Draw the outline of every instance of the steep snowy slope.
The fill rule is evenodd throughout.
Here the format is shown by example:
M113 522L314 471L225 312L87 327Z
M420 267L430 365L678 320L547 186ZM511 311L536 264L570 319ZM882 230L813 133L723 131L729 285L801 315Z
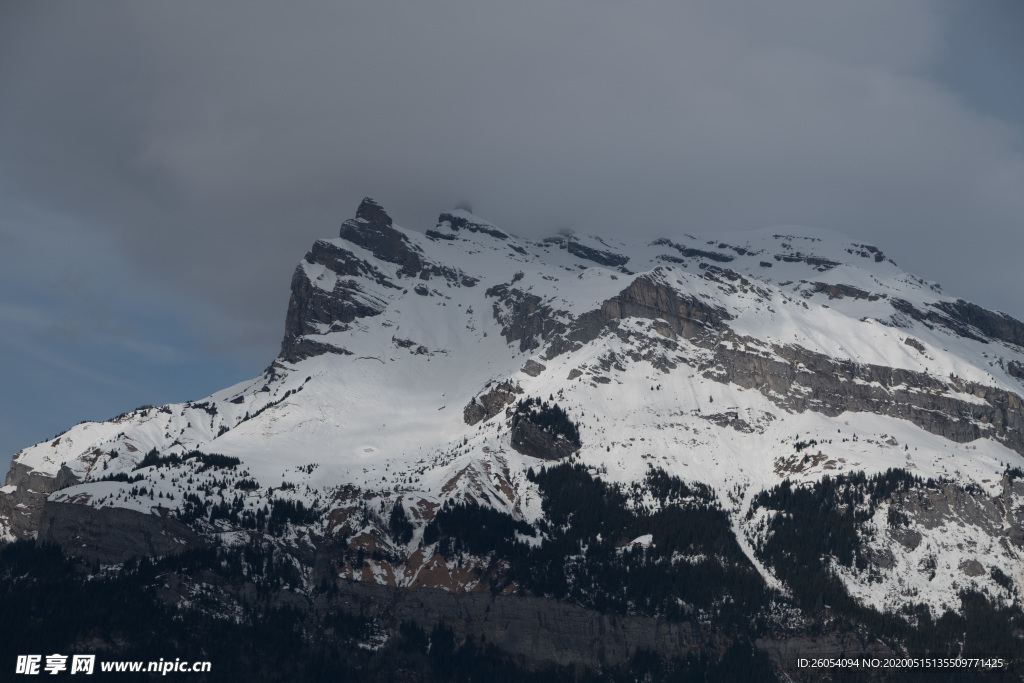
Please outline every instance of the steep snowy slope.
M783 586L761 552L773 514L756 496L780 484L900 468L923 482L864 505L874 517L857 527L867 565L834 563L845 586L862 603L882 608L912 600L955 609L957 591L973 586L1013 602L1024 575L1020 558L1024 527L1018 511L1024 491L1012 471L1024 463L1021 396L1024 379L1024 323L944 294L938 286L905 273L878 249L823 232L761 232L723 241L681 233L643 245L569 234L536 241L519 238L465 211L446 212L426 234L397 227L378 204L367 198L335 238L317 241L295 271L281 354L259 377L191 403L142 408L104 423L82 423L53 440L17 452L0 497L0 523L7 539L46 534L70 544L99 544L117 509L146 513L129 524L146 532L148 551L163 554L216 535L229 543L243 543L262 510L290 501L314 512L288 514L289 539L298 544L340 536L348 546L385 554L367 563L339 562L338 575L401 585L431 585L472 591L480 580L424 542L424 528L446 500L471 501L534 524L544 515L539 490L526 472L564 461L579 463L609 482L631 486L657 470L711 487L729 515L741 546L770 585ZM533 397L559 405L578 426L579 443L520 417L516 402ZM404 540L389 537L385 518L398 500L414 529ZM119 547L100 554L111 562L130 549ZM905 516L890 524L890 507Z

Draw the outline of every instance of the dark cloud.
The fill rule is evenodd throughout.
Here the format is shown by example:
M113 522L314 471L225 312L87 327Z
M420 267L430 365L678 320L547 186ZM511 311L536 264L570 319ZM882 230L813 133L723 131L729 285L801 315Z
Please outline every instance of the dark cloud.
M332 235L365 193L377 197L403 226L429 228L438 213L469 197L478 213L514 232L537 234L571 226L577 231L651 236L679 232L737 230L784 224L814 225L877 242L902 265L973 299L1024 316L1024 308L1012 294L1024 217L1024 179L1019 120L1005 119L1007 109L984 107L941 65L956 30L948 5L923 0L834 3L790 0L773 3L505 3L394 3L138 2L83 4L7 3L0 28L0 183L21 201L77 216L83 232L109 238L124 261L124 279L146 279L196 307L188 323L203 331L207 349L244 349L268 359L279 344L290 272L313 238ZM1016 71L1008 68L1002 87L1010 88Z
M980 5L956 2L949 0L943 9L945 22L956 29L947 32L944 47L939 57L937 70L942 79L970 101L972 105L994 115L1021 123L1024 119L1024 89L1011 85L1024 61L1024 42L1020 38L1020 29L1024 24L1024 4L1016 0L988 0Z

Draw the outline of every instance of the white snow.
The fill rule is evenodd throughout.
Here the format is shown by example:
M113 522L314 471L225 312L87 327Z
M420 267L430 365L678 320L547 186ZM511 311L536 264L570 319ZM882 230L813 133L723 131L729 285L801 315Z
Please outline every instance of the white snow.
M625 289L635 277L647 274L727 312L734 337L720 343L749 347L773 359L779 349L792 344L837 360L923 372L948 386L945 396L978 405L986 400L963 389L969 382L1021 394L1021 382L1003 369L1008 361L1024 362L1024 352L1015 346L960 338L944 328L898 317L890 301L899 298L922 310L952 297L840 237L820 232L765 231L720 239L678 235L671 238L679 247L576 238L589 247L628 255L627 272L581 259L559 245L441 227L456 239L432 241L419 232L398 228L430 263L444 264L480 281L474 287L458 286L436 275L425 281L399 277L399 268L342 239L325 240L367 261L401 287L395 290L356 276L364 301L385 312L353 321L348 329L314 336L349 352L312 357L295 364L278 361L274 372L223 390L199 402L139 410L111 422L78 424L59 437L18 452L14 463L53 477L64 464L81 480L123 473L143 481L85 483L53 493L52 499L145 510L180 507L184 494L226 477L230 487L214 494L214 503L242 495L247 509L258 510L278 496L326 506L341 485L354 485L375 499L397 495L432 503L468 496L533 521L542 514L539 495L524 473L545 464L511 449L504 413L473 427L463 421L463 408L490 383L512 378L528 396L552 397L580 422L583 445L577 460L614 483L642 480L653 467L713 487L723 502L736 487L746 492L730 511L738 532L753 495L784 480L813 481L824 475L902 467L922 476L976 483L993 492L1006 464L1024 465L1022 457L992 438L956 444L903 420L867 413L786 412L762 393L706 378L695 366L711 356L710 350L679 339L679 366L666 374L645 360L630 360L639 338L660 339L651 320L633 319L579 349L547 359L543 347L521 351L518 341L506 344L488 288L505 283L536 296L567 324ZM242 464L230 474L197 467L132 469L154 447L164 456L197 450L240 458ZM785 469L797 440L818 440L823 462L796 473ZM872 605L897 598L900 584L890 582L882 591L846 576L857 597ZM342 278L323 266L303 262L302 268L315 287L330 292ZM914 584L915 596L935 604L951 600L952 580L924 587ZM835 298L813 290L814 283L853 285L875 298ZM718 426L710 417L733 412L754 431ZM519 371L531 357L547 367L537 378ZM914 575L915 554L900 559L899 577ZM840 264L832 267L784 260L798 255ZM260 486L254 492L232 487L250 477ZM497 230L484 220L459 210L456 215ZM905 343L909 336L924 346L924 353ZM429 297L414 293L417 284L427 285ZM701 265L734 271L735 279ZM645 545L653 539L645 534L631 543ZM129 495L139 485L154 493ZM683 254L694 249L719 258ZM609 370L600 367L614 353Z

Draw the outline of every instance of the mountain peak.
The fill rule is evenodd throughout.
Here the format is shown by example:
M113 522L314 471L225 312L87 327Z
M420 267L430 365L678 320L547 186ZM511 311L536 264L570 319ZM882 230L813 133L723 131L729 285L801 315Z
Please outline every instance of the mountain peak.
M719 519L715 539L705 550L686 541L677 563L660 521L630 516L601 543L606 555L682 572L713 560L729 538L729 565L770 587L785 583L801 601L816 589L788 563L797 527L842 518L842 543L809 546L805 563L863 607L885 609L923 602L940 615L967 586L1018 607L1024 496L1024 323L951 296L891 264L878 247L803 228L697 236L679 232L645 243L564 231L546 239L519 238L462 208L442 213L434 227L422 232L395 225L376 201L366 197L333 239L317 240L294 270L281 354L261 376L194 402L142 408L104 423L86 423L18 453L0 495L0 540L38 536L108 563L121 562L137 547L122 540L126 533L150 534L138 544L162 554L231 534L236 542L291 543L287 524L306 534L329 581L387 582L393 586L469 591L515 576L531 576L532 565L502 565L490 560L507 547L505 535L457 572L444 553L463 540L427 535L470 528L465 506L485 507L509 529L560 528L544 511L565 484L595 474L659 514L679 514L685 497ZM650 537L657 557L619 550L619 539ZM789 494L798 489L818 502L808 507ZM215 481L243 506L229 508ZM723 582L707 606L731 595ZM282 504L307 516L284 519ZM99 529L83 547L84 529ZM546 584L523 588L544 596ZM527 552L507 562L532 562Z
M356 219L365 221L371 225L382 227L390 227L393 221L380 204L368 196L363 198L356 212Z

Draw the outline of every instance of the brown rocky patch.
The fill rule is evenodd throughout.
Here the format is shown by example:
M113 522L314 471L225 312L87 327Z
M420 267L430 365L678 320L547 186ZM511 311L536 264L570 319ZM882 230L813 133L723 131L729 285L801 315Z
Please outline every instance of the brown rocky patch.
M532 377L538 377L546 368L546 366L530 358L521 369L522 372Z
M983 565L975 560L966 560L960 564L959 569L966 575L970 577L975 577L984 575L986 573Z
M523 393L523 389L509 380L498 384L494 388L471 399L464 409L464 420L467 425L473 425L491 418L498 414L501 410L515 402L516 396Z
M904 341L905 344L916 350L920 353L925 353L925 347L921 342L914 338L908 336Z
M791 474L795 474L810 470L827 460L827 456L820 452L815 454L793 455L787 458L779 457L775 459L774 470L776 476L785 477Z

